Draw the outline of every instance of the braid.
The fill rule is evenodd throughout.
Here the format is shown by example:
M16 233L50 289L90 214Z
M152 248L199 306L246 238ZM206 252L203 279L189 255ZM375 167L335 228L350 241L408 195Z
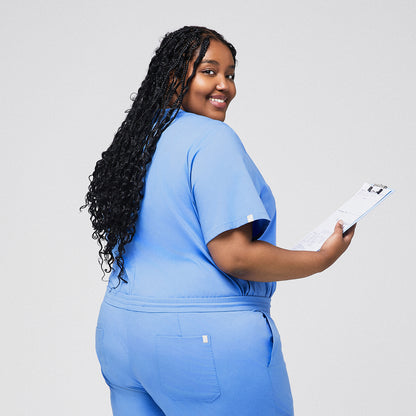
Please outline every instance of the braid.
M165 35L150 62L148 72L136 94L124 120L118 129L111 144L96 164L94 171L89 177L90 182L85 199L85 204L80 207L80 211L87 207L94 230L92 236L99 244L99 261L103 276L112 271L115 261L119 269L118 280L127 283L124 262L125 246L132 241L138 224L138 215L143 197L146 172L154 154L160 136L175 118L197 69L209 46L211 38L220 41L229 48L235 61L236 52L234 47L224 39L222 35L213 30L198 26L186 26L180 29ZM194 63L191 75L186 79L190 62L199 49L199 53ZM176 92L178 96L173 100Z

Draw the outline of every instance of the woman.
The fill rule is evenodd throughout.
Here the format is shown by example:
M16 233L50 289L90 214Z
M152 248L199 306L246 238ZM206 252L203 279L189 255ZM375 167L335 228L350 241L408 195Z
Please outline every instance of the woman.
M103 375L110 388L113 415L293 415L292 397L278 331L270 314L270 300L278 281L305 277L328 268L349 246L354 230L343 236L340 223L318 253L285 250L275 246L276 211L273 194L233 130L224 122L227 109L236 94L234 79L236 50L219 33L203 27L187 26L165 36L151 61L148 72L126 117L110 146L96 165L86 198L94 230L93 237L99 241L101 266L106 262L112 270L98 320L96 332L96 348Z

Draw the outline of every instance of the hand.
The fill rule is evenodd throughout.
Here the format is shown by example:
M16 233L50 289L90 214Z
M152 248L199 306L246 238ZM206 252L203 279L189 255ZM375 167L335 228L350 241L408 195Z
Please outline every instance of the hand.
M353 225L343 236L343 224L342 219L336 223L333 234L326 240L319 251L319 252L323 257L323 261L325 266L324 269L328 268L331 265L344 253L349 246L353 237L355 232L356 224Z

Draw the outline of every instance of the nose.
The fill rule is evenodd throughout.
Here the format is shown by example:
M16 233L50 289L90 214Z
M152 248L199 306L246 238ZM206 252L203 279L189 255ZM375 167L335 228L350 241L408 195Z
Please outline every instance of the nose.
M216 88L219 90L226 90L228 87L226 80L227 79L223 76L219 76L219 79L218 79Z

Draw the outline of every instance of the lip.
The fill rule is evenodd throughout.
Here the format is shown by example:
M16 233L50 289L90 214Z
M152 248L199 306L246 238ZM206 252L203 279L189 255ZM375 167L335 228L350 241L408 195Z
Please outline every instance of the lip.
M223 95L211 95L208 99L208 100L212 106L213 105L216 108L221 109L225 109L227 106L227 97ZM219 99L224 100L224 102L211 101L210 98Z

